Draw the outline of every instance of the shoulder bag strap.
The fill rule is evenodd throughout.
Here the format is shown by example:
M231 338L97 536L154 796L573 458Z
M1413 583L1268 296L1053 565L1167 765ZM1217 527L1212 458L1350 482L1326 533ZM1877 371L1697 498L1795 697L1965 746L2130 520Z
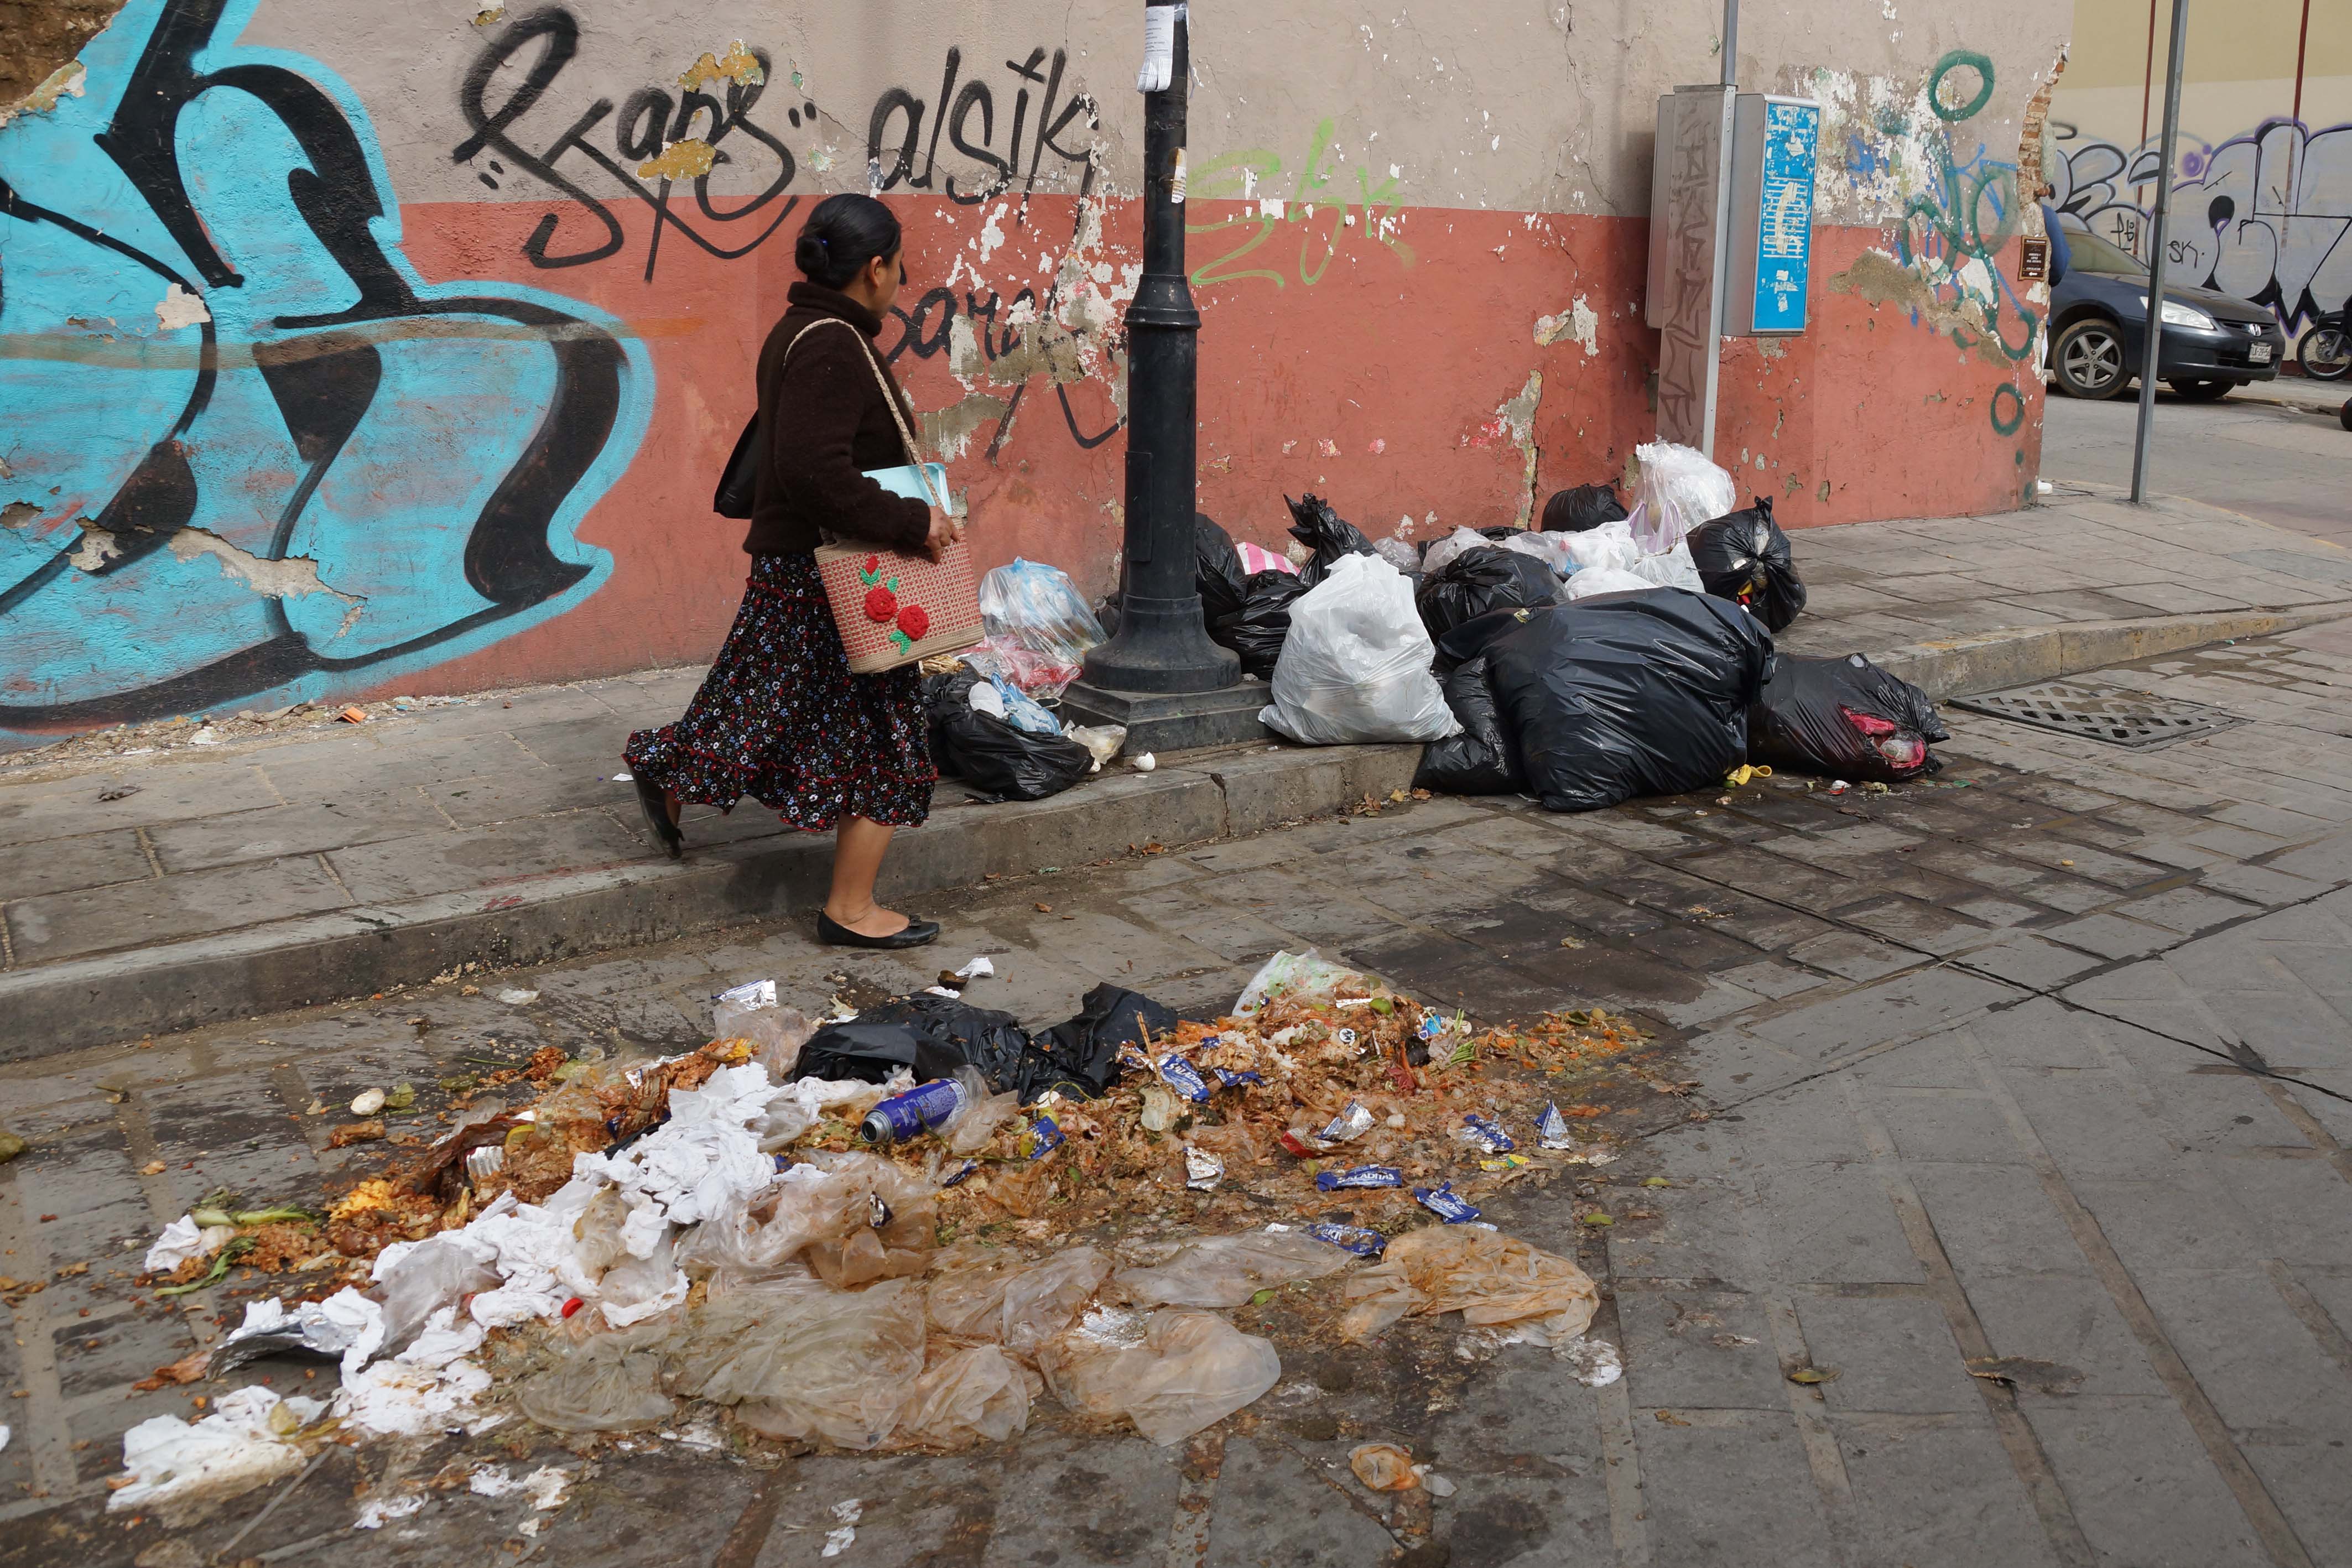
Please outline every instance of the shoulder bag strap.
M915 469L929 505L943 511L947 505L935 489L921 457L900 402L883 371L879 360L860 331L857 335L859 345L901 436L902 446L909 465ZM826 317L811 323L788 345L783 361L779 364L780 376L788 361L791 351L815 328L828 324L837 324L856 329L854 324L836 317Z

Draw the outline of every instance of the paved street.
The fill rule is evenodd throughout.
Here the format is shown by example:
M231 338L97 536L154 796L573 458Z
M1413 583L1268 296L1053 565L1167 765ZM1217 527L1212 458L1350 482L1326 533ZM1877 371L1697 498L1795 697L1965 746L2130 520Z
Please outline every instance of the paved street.
M1268 951L1312 944L1489 1019L1600 1002L1648 1021L1657 1071L1697 1084L1686 1100L1622 1080L1601 1090L1634 1136L1595 1181L1496 1194L1487 1218L1591 1270L1626 1377L1596 1390L1551 1353L1417 1322L1360 1351L1303 1343L1276 1306L1235 1314L1284 1347L1285 1378L1253 1407L1178 1450L1077 1430L1046 1400L1011 1453L724 1458L694 1431L579 1455L507 1432L402 1449L331 1448L312 1470L182 1531L104 1518L121 1430L199 1392L126 1387L213 1335L226 1299L179 1311L126 1287L154 1229L216 1186L298 1199L381 1156L328 1150L310 1102L541 1045L691 1044L718 988L769 976L800 1003L922 983L936 963L840 958L782 923L525 972L474 973L392 996L0 1069L10 1124L33 1149L0 1170L0 1249L13 1289L0 1563L467 1563L816 1564L848 1499L861 1518L842 1563L1496 1564L2284 1564L2352 1563L2352 963L2351 629L2339 624L2115 671L2116 683L2215 706L2245 723L2145 753L1954 711L1944 773L1886 796L1831 796L1789 779L1571 819L1508 800L1433 800L1087 869L1007 881L943 902L947 957L992 953L1002 976L980 999L1044 1022L1107 977L1195 1012L1220 1010ZM358 1511L464 1454L572 1472L560 1508L446 1490L373 1533L350 1529ZM1458 1490L1396 1503L1353 1482L1346 1454L1370 1439L1404 1443ZM236 1375L316 1385L284 1361Z
M2149 487L2154 494L2188 497L2340 544L2352 544L2352 434L2342 427L2337 411L2352 392L2352 382L2321 383L2300 378L2284 378L2235 392L2219 403L2188 403L2159 385ZM2044 405L2042 477L2056 483L2084 480L2129 486L2137 403L2134 393L2114 402L2085 402L2053 393Z

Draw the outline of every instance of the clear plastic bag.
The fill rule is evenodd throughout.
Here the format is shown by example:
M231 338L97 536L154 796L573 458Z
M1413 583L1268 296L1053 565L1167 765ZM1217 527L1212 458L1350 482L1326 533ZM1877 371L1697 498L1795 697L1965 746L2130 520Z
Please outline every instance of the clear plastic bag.
M1696 449L1668 443L1650 443L1636 447L1639 473L1635 491L1637 504L1635 535L1645 555L1657 555L1671 549L1700 525L1729 513L1737 507L1737 488L1731 475ZM1640 519L1639 507L1647 506L1646 523Z
M929 1321L942 1333L957 1339L993 1342L1025 1359L1034 1359L1042 1346L1065 1332L1111 1271L1108 1260L1092 1246L1066 1249L1041 1262L1022 1266L1006 1260L992 1260L943 1272L931 1281L929 1300Z
M1228 1308L1244 1304L1259 1291L1338 1272L1351 1261L1349 1254L1301 1232L1255 1232L1203 1239L1184 1248L1165 1264L1155 1267L1120 1270L1112 1283L1130 1300L1143 1305Z
M1041 1371L1064 1406L1098 1416L1126 1416L1151 1441L1165 1446L1181 1441L1256 1400L1280 1379L1279 1357L1269 1341L1242 1333L1223 1320L1209 1312L1166 1309L1151 1314L1138 1339L1120 1333L1118 1318L1094 1322L1051 1343L1041 1357Z
M1705 588L1688 545L1686 540L1660 554L1644 557L1631 569L1633 574L1653 586L1676 588L1694 592L1704 592Z
M1015 728L1033 735L1057 736L1062 732L1059 721L1024 688L1012 664L983 648L962 655L964 663L983 679L971 689L968 705L975 711L1005 720ZM1055 695L1069 683L1066 678L1052 689Z
M1591 567L1580 571L1570 578L1562 592L1563 601L1571 602L1601 594L1646 591L1658 585L1632 570L1614 567Z
M978 590L984 631L999 644L1011 643L1040 657L1031 671L1079 666L1087 651L1107 640L1102 627L1067 574L1054 566L1018 559L986 573ZM1040 689L1024 680L1020 684L1034 695ZM1058 695L1060 685L1045 695Z
M1630 571L1642 558L1642 549L1634 541L1630 521L1606 522L1580 532L1560 535L1562 555L1571 571L1599 569Z
M842 1291L813 1280L784 1277L715 1296L689 1314L678 1348L669 1356L672 1390L680 1395L736 1406L740 1421L772 1437L825 1441L845 1448L871 1449L888 1440L916 1390L925 1361L923 1291L911 1281L889 1281L861 1291Z
M1361 988L1367 995L1386 990L1353 968L1321 958L1318 950L1310 948L1301 955L1280 951L1270 956L1243 989L1232 1010L1234 1016L1245 1018L1255 1014L1270 1002L1302 996L1331 995L1342 987Z
M1435 651L1417 610L1411 582L1378 556L1347 554L1332 562L1324 580L1291 605L1291 625L1270 684L1273 701L1259 716L1269 727L1304 744L1330 745L1438 740L1459 729L1431 668Z
M789 1077L801 1047L814 1030L815 1025L797 1009L779 1006L773 980L747 983L722 992L713 1004L713 1040L746 1039L753 1043L756 1060L768 1069L771 1078L780 1082Z
M1566 577L1577 570L1577 562L1569 546L1574 535L1522 529L1502 539L1490 541L1498 548L1525 554L1540 561L1557 576Z
M1084 747L1094 759L1092 771L1098 771L1119 755L1124 747L1128 730L1126 726L1107 725L1093 727L1068 726L1064 732L1066 737Z
M432 1237L405 1249L392 1264L373 1273L373 1293L383 1307L385 1330L382 1349L388 1355L404 1350L436 1310L457 1303L467 1294L497 1289L504 1281L499 1271L484 1255L484 1249L452 1233Z
M1373 549L1381 558L1408 575L1420 573L1424 568L1419 551L1408 540L1391 537L1372 541Z
M1459 1310L1470 1325L1535 1324L1549 1343L1563 1343L1585 1332L1599 1304L1595 1284L1574 1262L1500 1233L1474 1227L1434 1227L1409 1232L1391 1240L1381 1263L1349 1280L1346 1294L1356 1303L1341 1321L1341 1338L1355 1342L1370 1337L1410 1311L1431 1315Z
M1029 1374L993 1344L952 1351L926 1370L917 1381L892 1437L893 1446L919 1444L937 1448L961 1448L978 1442L1003 1442L1025 1430L1032 1400Z
M1433 543L1421 558L1419 569L1423 574L1433 576L1441 572L1465 551L1495 543L1475 530L1459 526L1452 534Z
M918 1275L929 1265L937 1212L934 1191L920 1176L869 1154L825 1153L784 1173L768 1193L775 1207L769 1219L760 1222L745 1207L707 1218L680 1239L677 1262L691 1272L721 1276L734 1284L775 1276L800 1259L829 1281L854 1287L874 1280ZM875 1225L877 1199L888 1215L882 1226Z
M516 1403L533 1422L560 1432L625 1432L662 1425L674 1416L674 1400L660 1388L664 1360L657 1347L676 1337L676 1331L646 1327L625 1333L599 1333L564 1350L553 1364L520 1381L516 1388Z

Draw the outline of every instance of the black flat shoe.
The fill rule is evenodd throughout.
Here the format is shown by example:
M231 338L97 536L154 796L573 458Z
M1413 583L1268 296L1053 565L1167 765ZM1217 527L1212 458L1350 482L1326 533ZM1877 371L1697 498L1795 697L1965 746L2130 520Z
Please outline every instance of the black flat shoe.
M885 950L900 950L929 945L940 936L940 928L938 923L911 917L908 925L899 931L885 936L870 936L839 925L821 911L818 917L817 929L820 940L827 945Z
M633 781L648 830L669 858L675 861L682 858L682 835L677 824L670 820L667 801L664 791L641 776L636 776Z

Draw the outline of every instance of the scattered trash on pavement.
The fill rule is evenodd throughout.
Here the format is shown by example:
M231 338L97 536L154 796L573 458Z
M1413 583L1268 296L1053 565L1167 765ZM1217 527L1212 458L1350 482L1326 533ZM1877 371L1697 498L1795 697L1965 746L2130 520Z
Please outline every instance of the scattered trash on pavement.
M326 1442L488 1428L520 1416L558 1433L612 1436L719 1417L746 1435L847 1449L950 1448L1003 1441L1024 1429L1039 1397L1172 1444L1255 1401L1282 1376L1276 1345L1221 1316L1297 1293L1308 1332L1360 1343L1405 1315L1450 1313L1542 1345L1569 1346L1591 1322L1595 1287L1573 1263L1479 1224L1468 1194L1578 1163L1532 1145L1551 1074L1613 1065L1641 1036L1601 1011L1553 1015L1520 1029L1478 1030L1311 952L1270 956L1224 1018L1192 1022L1131 991L1098 985L1076 1018L1035 1032L940 987L814 1021L758 980L714 998L718 1040L677 1057L569 1059L557 1047L459 1082L441 1139L403 1153L320 1213L209 1202L165 1228L142 1281L165 1291L202 1290L235 1267L286 1277L286 1295L256 1300L215 1349L156 1374L161 1387L285 1352L337 1361L341 1383L326 1402L242 1389L197 1423L159 1416L129 1433L115 1510L226 1497L293 1473ZM474 1472L486 1497L522 1485L500 1470ZM944 977L967 985L993 967L979 958ZM1187 1235L1161 1244L1173 1202ZM400 1518L400 1492L367 1517Z

